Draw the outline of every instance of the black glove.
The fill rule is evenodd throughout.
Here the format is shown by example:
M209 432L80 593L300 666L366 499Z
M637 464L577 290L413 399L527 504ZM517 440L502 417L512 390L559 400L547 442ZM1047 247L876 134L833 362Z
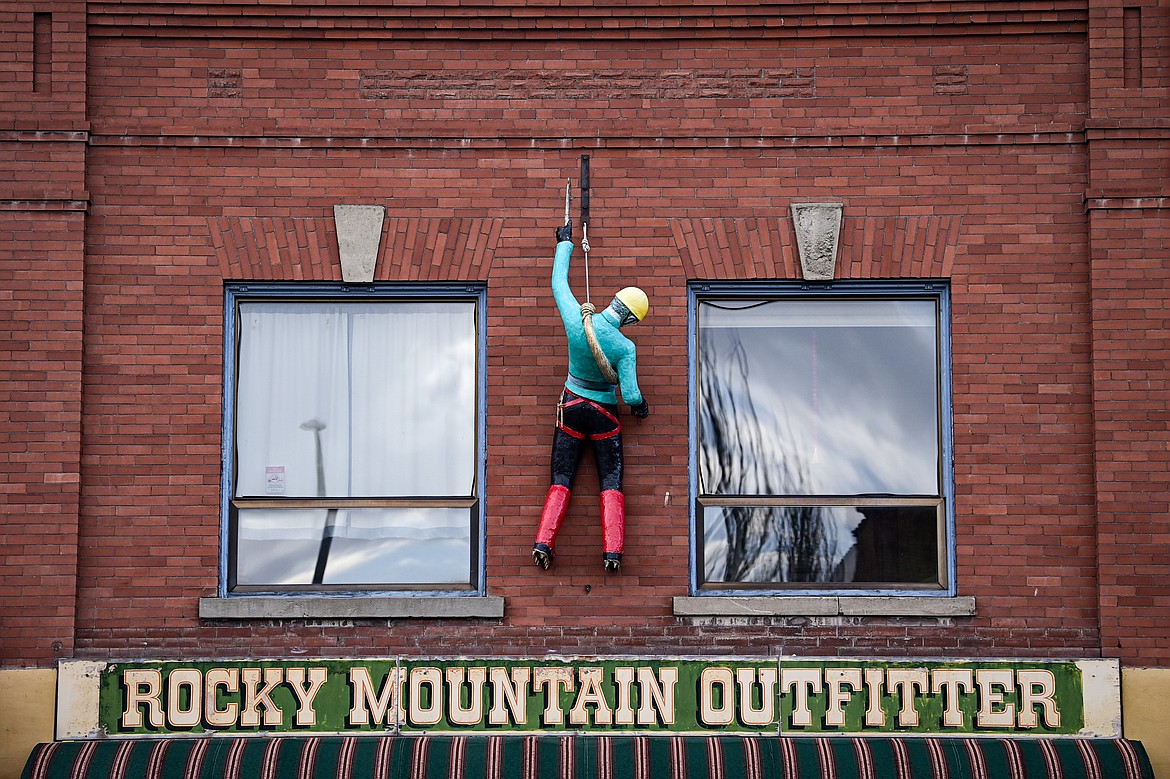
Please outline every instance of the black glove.
M564 225L556 229L556 238L557 242L570 241L572 240L572 224L570 220Z
M644 399L637 405L631 407L631 412L640 419L644 419L648 417L649 413L649 409L647 401Z

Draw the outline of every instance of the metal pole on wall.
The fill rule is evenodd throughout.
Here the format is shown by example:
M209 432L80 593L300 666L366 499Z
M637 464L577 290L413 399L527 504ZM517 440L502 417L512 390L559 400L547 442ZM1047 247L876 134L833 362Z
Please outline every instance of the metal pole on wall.
M587 229L590 216L590 210L589 155L582 155L581 162L581 201L582 247L584 254L586 301L591 301L589 270L589 253L590 249Z

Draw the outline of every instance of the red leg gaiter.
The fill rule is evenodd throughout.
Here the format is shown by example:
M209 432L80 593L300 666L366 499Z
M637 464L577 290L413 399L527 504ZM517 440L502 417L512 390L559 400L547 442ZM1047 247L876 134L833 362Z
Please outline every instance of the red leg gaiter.
M608 553L614 553L621 554L624 550L625 526L625 503L624 494L619 490L605 490L600 493L601 501L601 514L603 537L603 552Z
M549 488L544 505L536 537L535 543L547 545L550 549L554 546L555 540L568 509L570 494L570 490L566 487L554 484Z

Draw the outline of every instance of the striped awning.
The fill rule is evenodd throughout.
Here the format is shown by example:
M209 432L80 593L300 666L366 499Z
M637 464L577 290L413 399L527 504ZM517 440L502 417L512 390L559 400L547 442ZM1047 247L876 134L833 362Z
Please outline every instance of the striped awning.
M37 745L26 766L22 779L452 779L806 779L811 776L850 779L1041 779L1154 779L1148 757L1140 742L1117 739L1075 739L693 736L400 736L228 737L63 741Z

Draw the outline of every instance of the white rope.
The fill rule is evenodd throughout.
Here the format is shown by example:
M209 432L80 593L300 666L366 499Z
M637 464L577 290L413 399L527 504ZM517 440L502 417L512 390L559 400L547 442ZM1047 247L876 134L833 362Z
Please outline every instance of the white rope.
M582 322L587 342L599 369L608 382L615 384L619 383L617 373L609 362L596 337L592 320L596 310L591 303L587 302L581 305Z

